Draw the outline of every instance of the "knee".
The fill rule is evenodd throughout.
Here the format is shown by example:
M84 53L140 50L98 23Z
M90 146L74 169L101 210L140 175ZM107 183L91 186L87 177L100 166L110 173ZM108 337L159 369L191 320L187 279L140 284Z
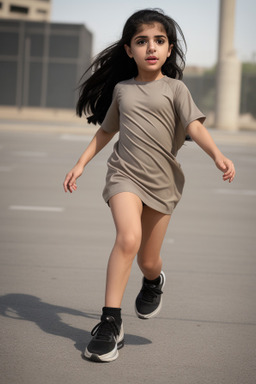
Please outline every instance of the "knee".
M141 237L140 233L136 233L131 231L131 232L123 234L117 234L116 243L124 255L130 255L134 257L137 253L139 249L141 241Z
M160 257L158 258L152 258L154 259L148 258L143 258L138 256L137 261L140 268L142 270L148 273L149 273L155 270L155 269L159 269L159 265L163 264L162 263L162 261Z

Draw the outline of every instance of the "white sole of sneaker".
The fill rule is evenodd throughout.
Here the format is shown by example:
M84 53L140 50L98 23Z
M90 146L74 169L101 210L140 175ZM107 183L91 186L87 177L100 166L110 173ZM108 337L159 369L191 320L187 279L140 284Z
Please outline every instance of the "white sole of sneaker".
M138 312L136 306L136 302L135 305L135 312L138 318L146 320L154 317L157 316L160 311L161 311L162 305L163 300L162 299L162 295L160 299L159 306L156 308L157 309L149 314L142 314ZM166 278L164 273L162 270L161 274L163 275L163 283L162 290L164 287L166 282Z
M136 304L135 307L135 312L138 318L143 319L149 319L154 317L158 315L158 314L161 310L162 306L162 299L161 297L159 305L155 311L150 313L151 314L147 314L147 315L139 313L136 308Z
M120 333L117 339L117 344L116 344L114 349L108 353L103 355L99 355L94 353L89 352L87 348L86 349L84 353L84 357L92 361L97 362L110 362L115 360L118 358L119 354L118 350L122 348L124 345L124 330L123 325L122 323Z
M92 361L99 362L110 362L116 360L119 355L117 348L116 346L115 349L108 353L109 354L101 355L91 353L86 349L84 356L88 359Z

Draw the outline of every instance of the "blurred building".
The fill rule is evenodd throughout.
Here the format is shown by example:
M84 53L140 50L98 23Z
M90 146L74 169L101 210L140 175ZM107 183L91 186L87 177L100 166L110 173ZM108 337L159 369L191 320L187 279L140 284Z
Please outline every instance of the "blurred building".
M214 126L214 116L216 101L216 67L207 68L192 66L187 66L184 72L184 82L188 87L193 96L193 98L199 107L207 116L207 126ZM245 128L251 128L256 129L256 91L255 93L256 85L256 68L249 71L245 69L242 74L241 84L242 82L240 97L240 127Z
M0 106L32 107L49 108L74 108L77 97L76 90L80 77L91 62L92 35L83 24L67 24L6 19L2 18L0 24ZM22 3L44 3L44 1L26 1Z
M51 15L51 0L0 0L0 18L14 19L18 19L36 21L50 21Z

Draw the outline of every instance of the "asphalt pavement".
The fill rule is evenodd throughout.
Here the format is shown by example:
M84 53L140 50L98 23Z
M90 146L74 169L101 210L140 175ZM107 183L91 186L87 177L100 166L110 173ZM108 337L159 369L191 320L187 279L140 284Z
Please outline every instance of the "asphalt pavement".
M164 292L162 310L157 318L145 321L137 318L134 311L134 301L141 285L141 274L135 261L123 301L122 310L125 332L125 346L115 362L103 364L83 360L82 354L90 338L90 331L98 322L104 298L106 264L114 241L115 231L109 209L101 197L106 171L106 161L111 152L113 141L89 164L79 183L78 190L71 195L63 193L62 184L65 175L75 162L90 140L92 131L32 123L23 124L1 122L0 127L0 339L0 384L77 384L98 383L207 384L255 384L256 368L256 132L240 132L232 133L211 131L220 149L236 164L237 176L232 184L225 183L211 159L193 143L186 143L177 156L187 178L184 194L172 217L162 249L162 254L167 281Z

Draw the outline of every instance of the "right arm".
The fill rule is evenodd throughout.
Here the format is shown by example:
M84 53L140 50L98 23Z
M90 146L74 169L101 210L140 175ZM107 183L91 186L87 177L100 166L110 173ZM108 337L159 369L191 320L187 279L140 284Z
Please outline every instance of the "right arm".
M63 185L65 192L69 191L71 193L77 189L76 181L78 177L82 175L84 168L110 141L112 139L116 132L110 133L106 132L100 127L84 152L81 156L76 164L66 176Z

